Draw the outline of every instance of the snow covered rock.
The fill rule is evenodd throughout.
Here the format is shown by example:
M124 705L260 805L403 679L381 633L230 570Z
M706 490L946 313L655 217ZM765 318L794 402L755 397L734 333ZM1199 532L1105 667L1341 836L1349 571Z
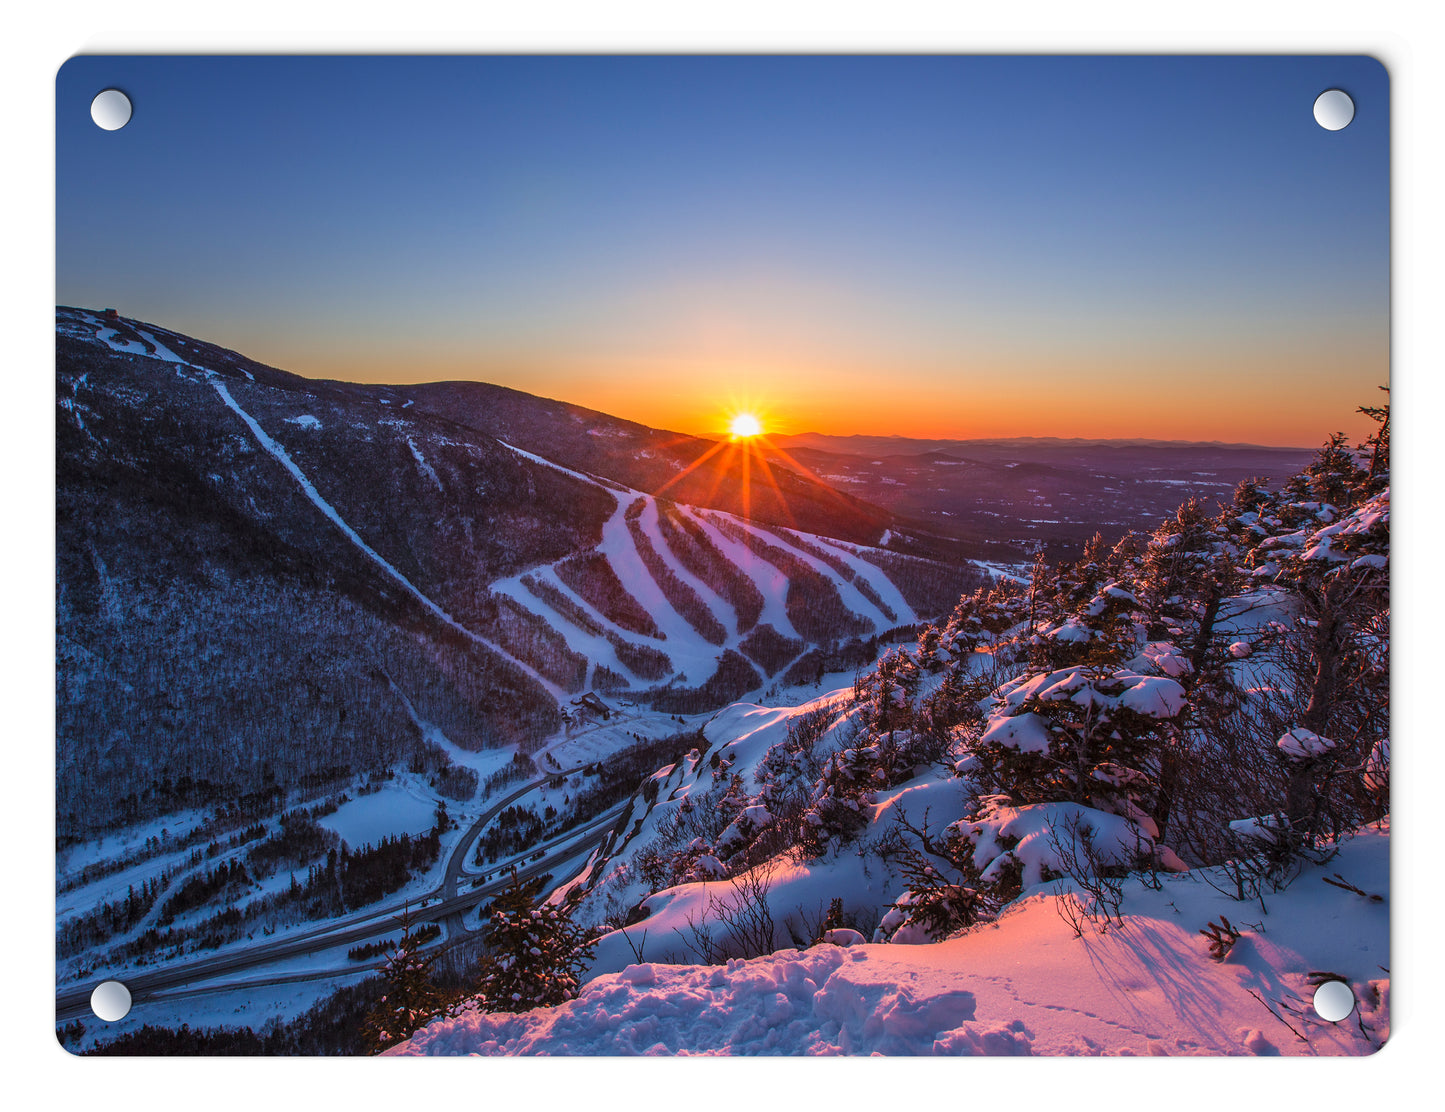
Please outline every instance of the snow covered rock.
M860 932L847 928L834 928L824 932L822 939L823 943L844 947L864 944L867 940Z

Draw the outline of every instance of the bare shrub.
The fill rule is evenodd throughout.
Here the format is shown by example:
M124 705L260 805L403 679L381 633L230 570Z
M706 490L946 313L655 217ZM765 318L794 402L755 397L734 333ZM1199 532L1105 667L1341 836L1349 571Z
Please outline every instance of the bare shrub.
M1061 882L1054 885L1055 907L1056 914L1071 928L1075 937L1082 937L1084 933L1084 926L1090 922L1091 916L1076 894Z
M726 881L727 893L719 897L709 894L704 888L705 902L700 911L688 913L685 918L686 929L675 928L673 932L685 949L681 956L702 964L720 964L731 959L747 959L773 953L776 928L769 901L773 870L765 866ZM680 955L674 950L670 955L674 959Z
M1123 896L1123 879L1120 868L1098 849L1091 829L1079 815L1072 814L1058 827L1050 827L1048 840L1064 873L1091 898L1087 913L1104 933L1112 926L1123 928L1124 922L1121 907Z
M761 866L729 880L730 892L711 905L717 918L728 934L722 944L722 952L725 957L752 958L773 952L776 927L769 902L773 868Z

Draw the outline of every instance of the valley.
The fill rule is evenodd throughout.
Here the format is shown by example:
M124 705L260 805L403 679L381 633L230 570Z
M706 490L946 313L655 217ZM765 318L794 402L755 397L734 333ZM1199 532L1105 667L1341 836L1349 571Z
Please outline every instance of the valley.
M1258 445L1145 441L1100 441L1035 438L983 440L915 440L899 437L830 437L804 434L777 440L792 459L843 490L897 513L926 523L929 529L957 540L969 555L980 560L1016 561L1040 545L1052 559L1073 558L1097 531L1109 541L1169 514L1188 496L1200 497L1214 506L1229 498L1239 482L1255 478L1279 480L1306 464L1313 449L1263 447Z

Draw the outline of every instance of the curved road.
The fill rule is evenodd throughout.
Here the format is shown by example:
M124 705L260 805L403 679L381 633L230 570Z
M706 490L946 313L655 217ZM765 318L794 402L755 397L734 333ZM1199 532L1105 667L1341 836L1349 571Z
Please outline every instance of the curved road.
M457 891L469 850L485 827L507 806L558 776L571 775L585 766L554 771L522 786L493 805L473 822L451 853L442 884L432 892L379 906L267 943L195 961L172 965L124 979L135 1005L168 989L210 980L245 969L327 949L373 937L385 926L378 921L425 902L424 919L443 922L447 929L446 947L469 934L462 917L479 903L506 888L511 876L474 887L460 895ZM542 847L543 859L533 862L526 860L539 851L534 846L512 860L520 879L528 879L546 872L585 851L603 847L614 835L612 819L630 811L630 800ZM91 1016L90 995L97 980L56 994L56 1022ZM291 973L248 983L243 988L359 972L380 966L376 963L328 971ZM492 870L509 869L509 862L502 862Z

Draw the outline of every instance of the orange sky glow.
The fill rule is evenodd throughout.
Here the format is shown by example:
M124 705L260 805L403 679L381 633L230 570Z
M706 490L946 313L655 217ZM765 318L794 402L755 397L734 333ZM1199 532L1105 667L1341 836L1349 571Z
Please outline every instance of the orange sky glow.
M114 60L81 57L67 63L57 87L57 302L120 312L216 343L296 374L361 382L488 381L676 432L726 437L731 415L756 408L770 434L1183 439L1315 447L1336 430L1361 437L1389 374L1389 74L1370 57L1110 58L921 57L298 59L132 59L111 75L171 112L138 118L119 145L89 121L90 85ZM1351 89L1361 110L1344 130L1321 129L1310 106L1330 85Z
M392 361L383 354L373 362L308 360L287 367L317 377L397 383L461 379L488 381L591 408L654 427L712 437L729 435L731 418L741 413L756 414L767 434L893 435L918 438L1061 437L1202 440L1314 447L1336 430L1361 438L1371 425L1354 410L1380 401L1377 386L1388 384L1388 353L1384 343L1338 342L1293 351L1203 352L1188 357L1147 352L1128 358L1081 354L1057 366L1002 359L987 366L900 366L884 363L808 364L762 357L650 359L505 360Z

